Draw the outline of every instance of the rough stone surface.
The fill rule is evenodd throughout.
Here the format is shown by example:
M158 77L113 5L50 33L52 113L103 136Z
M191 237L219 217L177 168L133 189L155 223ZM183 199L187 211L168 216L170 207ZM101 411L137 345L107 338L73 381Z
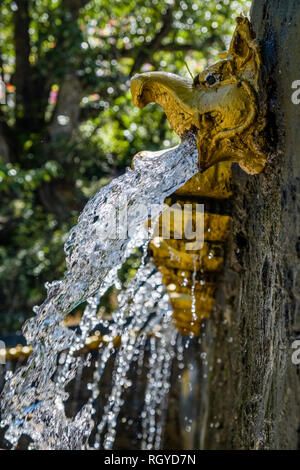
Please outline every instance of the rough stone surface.
M234 195L232 203L232 228L227 250L227 256L223 283L219 291L215 317L210 323L210 362L213 368L208 396L209 408L207 421L201 425L206 427L204 449L295 449L299 446L300 394L299 366L293 365L291 358L293 351L291 345L300 333L300 241L299 189L300 179L300 106L294 105L291 100L293 80L300 80L300 4L298 0L254 0L252 10L252 20L257 36L261 43L264 67L263 82L269 106L269 126L267 136L271 149L266 169L259 176L246 176L240 169L234 168Z

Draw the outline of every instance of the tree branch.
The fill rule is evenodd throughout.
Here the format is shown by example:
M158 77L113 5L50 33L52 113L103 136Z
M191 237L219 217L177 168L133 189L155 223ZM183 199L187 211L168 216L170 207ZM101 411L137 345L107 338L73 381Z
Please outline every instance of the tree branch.
M79 15L80 9L82 8L89 3L90 0L65 0L64 3L67 9L71 14L73 18L73 19L77 19Z
M16 87L16 100L17 112L19 107L25 108L30 91L30 85L31 69L29 60L30 52L30 45L29 26L30 22L29 9L29 0L16 0L17 9L14 13L14 40L16 61L16 65L14 79L14 83Z
M48 130L52 140L55 141L59 135L71 135L76 128L78 127L79 123L80 103L82 94L80 81L76 75L70 73L64 77L60 90L59 96ZM60 122L59 120L60 116L64 121Z
M133 66L131 70L131 75L137 72L140 68L152 54L158 50L161 46L162 40L168 35L172 28L173 18L173 8L169 7L165 13L162 18L163 22L162 26L160 30L149 44L145 47L139 49L134 62Z

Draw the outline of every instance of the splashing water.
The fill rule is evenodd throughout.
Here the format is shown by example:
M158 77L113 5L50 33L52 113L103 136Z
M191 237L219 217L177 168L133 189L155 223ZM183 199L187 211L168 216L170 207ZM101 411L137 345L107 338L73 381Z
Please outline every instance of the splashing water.
M90 447L88 442L93 426L94 404L100 394L99 382L106 364L116 351L114 339L121 336L121 344L115 360L112 388L101 420L98 426L93 446L98 449L101 445L101 433L105 432L103 447L108 449L112 448L116 433L117 420L122 404L122 394L128 383L127 374L139 351L144 348L148 336L158 324L161 329L160 340L156 341L154 337L150 340L152 353L150 359L144 413L143 448L159 448L164 418L168 388L168 375L172 358L172 346L176 334L171 324L171 313L167 295L164 291L160 275L152 264L147 261L147 247L151 232L145 235L145 214L139 206L156 207L156 213L151 213L152 218L160 214L165 198L179 188L197 172L197 154L194 136L188 136L178 147L165 152L158 157L136 158L134 170L130 170L99 191L87 204L71 232L65 246L67 269L65 279L47 285L47 297L42 305L34 309L35 316L26 323L23 330L27 343L33 345L33 352L26 365L7 377L1 400L2 426L8 426L5 437L15 448L22 434L28 434L32 441L30 449L82 449ZM77 352L82 349L88 337L99 322L109 330L110 343L100 346L99 357L96 362L93 382L89 385L90 397L74 418L66 417L65 404L69 394L64 389L76 376L77 372L90 365L90 354L85 358ZM118 270L135 247L142 247L143 255L140 268L126 290L119 295L119 305L109 323L99 318L98 313L100 299L111 285L119 286ZM88 301L78 329L74 332L63 325L64 317L83 301ZM128 207L128 235L111 225L112 213L124 214ZM63 367L57 368L59 355L67 350ZM113 230L115 237L106 236Z

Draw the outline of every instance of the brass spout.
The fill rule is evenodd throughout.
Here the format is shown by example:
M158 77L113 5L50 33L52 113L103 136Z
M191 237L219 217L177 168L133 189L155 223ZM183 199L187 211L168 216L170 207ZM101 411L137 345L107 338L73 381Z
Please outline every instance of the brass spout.
M151 102L156 102L162 106L171 125L175 132L181 137L187 132L194 128L197 133L197 144L199 156L199 170L203 172L217 163L225 161L237 162L246 172L253 174L261 172L264 167L266 159L261 133L265 126L264 110L260 108L258 96L258 79L261 63L259 49L254 37L250 22L247 18L239 17L237 21L237 26L231 42L227 58L209 67L190 81L176 75L162 72L143 73L132 78L131 89L134 104L142 108Z

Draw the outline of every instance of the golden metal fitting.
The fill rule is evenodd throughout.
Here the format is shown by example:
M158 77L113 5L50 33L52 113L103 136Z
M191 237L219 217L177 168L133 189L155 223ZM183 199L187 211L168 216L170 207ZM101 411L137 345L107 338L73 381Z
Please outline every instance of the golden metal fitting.
M170 224L170 240L162 237L156 237L151 240L150 245L155 264L162 274L163 281L167 288L173 310L173 323L181 334L199 336L202 319L210 317L214 301L215 283L206 281L207 274L214 275L222 270L223 264L223 246L228 237L230 220L230 216L210 213L204 214L204 244L200 250L187 250L187 244L185 239L174 239L174 236L178 236L187 223L191 222L189 218L195 219L195 213L183 213L181 218L174 217L167 220ZM161 215L158 222L158 232L162 233L166 219ZM200 175L199 182L203 189L201 178L205 175ZM180 207L183 203L180 199L177 203ZM172 203L171 199L167 199L167 203ZM214 190L213 183L210 187ZM191 224L196 224L194 219Z

